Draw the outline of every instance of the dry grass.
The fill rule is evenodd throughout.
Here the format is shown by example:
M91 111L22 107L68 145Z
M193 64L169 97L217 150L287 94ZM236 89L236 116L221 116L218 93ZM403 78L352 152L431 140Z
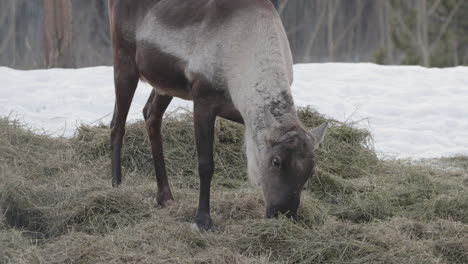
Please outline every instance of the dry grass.
M0 263L468 263L468 187L466 157L445 158L439 161L455 170L422 162L417 164L394 160L380 161L373 151L369 131L356 128L354 124L345 124L329 119L332 127L318 153L318 174L308 184L304 194L298 223L288 219L268 220L262 218L264 211L261 192L247 184L245 170L246 163L242 148L242 127L227 121L218 121L216 131L216 167L212 196L212 214L217 229L213 232L200 234L190 231L190 224L196 208L198 183L191 114L167 116L163 130L168 170L176 202L164 210L155 206L155 183L150 151L144 126L141 121L128 126L123 159L125 177L122 189L110 188L109 130L107 126L92 127L82 126L72 139L58 139L32 133L17 122L8 118L0 119ZM308 127L324 122L324 117L309 109L303 109L298 115Z

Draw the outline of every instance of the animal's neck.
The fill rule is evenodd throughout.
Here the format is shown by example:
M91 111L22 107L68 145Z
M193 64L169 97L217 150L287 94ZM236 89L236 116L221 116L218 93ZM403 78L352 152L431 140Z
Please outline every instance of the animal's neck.
M290 94L286 90L278 93L270 94L266 97L263 97L259 104L251 105L251 108L245 112L244 116L245 116L244 121L246 125L246 129L251 130L254 136L260 136L254 139L257 141L262 139L261 135L269 132L270 129L276 125L280 125L275 129L281 129L281 127L289 127L297 124L297 116L295 107ZM265 118L268 114L274 117L276 124L273 124ZM269 111L271 113L265 113L265 111Z
M263 32L259 32L260 35L264 34L268 35L262 39L268 39L270 45L264 45L253 50L249 49L244 49L237 58L231 61L232 64L230 78L228 82L230 91L231 98L236 108L242 115L245 125L245 140L248 163L248 174L253 183L259 183L259 167L264 160L261 158L266 154L267 138L271 131L271 124L266 124L265 111L270 111L279 124L281 131L281 126L299 125L295 108L290 89L293 77L292 68L292 61L289 48L285 39L285 34Z
M272 126L276 130L285 131L292 126L300 126L289 86L290 82L285 78L281 77L285 75L277 74L269 75L269 78L261 78L254 81L250 89L245 89L240 100L237 100L236 106L241 113L245 124L245 137L246 151L248 162L248 175L252 182L257 184L261 182L259 167L267 150L267 138L274 132ZM275 120L276 124L268 124L265 111L269 111Z
M268 98L262 93L252 95L258 98L264 98L264 101L257 101L261 103L252 105L248 108L241 110L244 119L245 127L245 142L248 165L248 174L251 182L258 185L262 180L260 177L260 168L265 160L264 158L268 150L268 138L273 135L278 131L287 131L293 126L300 126L292 99L290 95L284 92L269 94ZM268 124L268 120L265 111L270 111L275 120L276 124Z
M277 69L263 70L264 77L255 78L251 78L244 87L250 87L247 89L243 89L242 93L238 95L235 103L243 118L247 129L251 131L255 135L268 128L270 124L265 124L265 111L270 111L272 115L276 118L280 125L289 125L297 120L296 111L290 89L290 82L286 72Z

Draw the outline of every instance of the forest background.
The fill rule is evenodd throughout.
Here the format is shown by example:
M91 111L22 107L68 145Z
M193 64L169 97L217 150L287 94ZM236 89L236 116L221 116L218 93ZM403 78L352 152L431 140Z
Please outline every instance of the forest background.
M272 0L280 13L290 41L295 63L320 62L372 62L381 64L404 65L420 65L428 67L448 67L468 64L468 0L462 0L285 0ZM1 0L0 6L0 65L20 69L51 68L55 67L76 68L112 64L110 36L108 26L107 0Z

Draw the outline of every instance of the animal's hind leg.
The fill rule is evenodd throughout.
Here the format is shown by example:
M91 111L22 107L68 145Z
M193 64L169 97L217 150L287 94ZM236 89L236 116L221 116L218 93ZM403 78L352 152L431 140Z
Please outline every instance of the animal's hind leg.
M125 133L125 126L128 113L137 85L138 85L139 75L136 65L131 55L127 54L122 50L119 50L114 56L114 75L115 93L116 97L113 118L111 124L112 171L112 185L115 187L121 184L121 152L123 140Z
M156 178L158 190L157 195L157 203L165 208L173 198L169 185L166 171L161 134L161 127L163 115L170 103L173 97L159 94L153 90L143 111L143 113L146 123L147 129L151 144L154 165L156 173Z

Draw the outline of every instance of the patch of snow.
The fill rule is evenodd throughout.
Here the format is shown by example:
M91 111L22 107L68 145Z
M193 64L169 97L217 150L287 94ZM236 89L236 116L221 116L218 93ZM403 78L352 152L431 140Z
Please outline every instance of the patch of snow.
M468 155L468 67L429 69L417 66L383 66L367 63L357 64L335 63L324 64L300 64L294 66L295 80L291 89L297 106L311 106L319 112L337 120L350 122L364 120L360 125L368 125L374 137L376 150L383 156L389 155L400 158L431 158L443 156ZM22 71L0 67L0 116L11 116L19 119L33 128L57 136L71 136L80 123L90 124L107 123L111 120L114 104L113 72L111 67L98 67L78 69L61 69ZM142 119L141 112L152 89L148 84L140 82L132 104L128 120L132 121ZM179 107L191 108L192 102L174 98L168 111L173 111Z

